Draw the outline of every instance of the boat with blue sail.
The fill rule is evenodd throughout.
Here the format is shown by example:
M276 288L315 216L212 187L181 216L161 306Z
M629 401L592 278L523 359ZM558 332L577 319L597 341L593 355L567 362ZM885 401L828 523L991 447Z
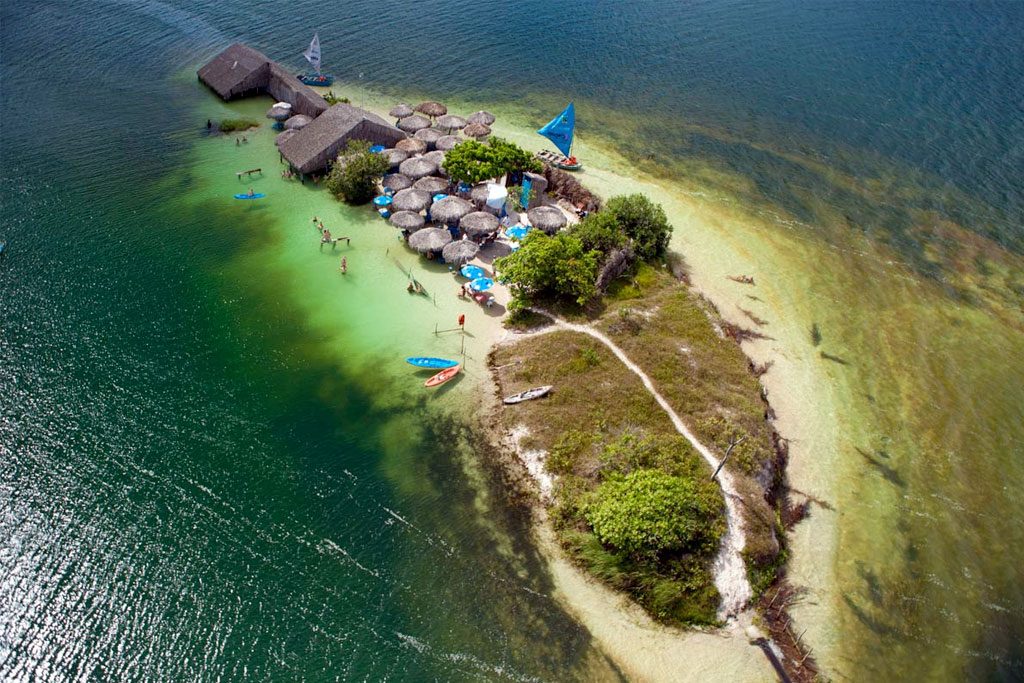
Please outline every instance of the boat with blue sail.
M303 73L297 74L297 78L303 83L310 86L325 87L332 85L334 80L333 76L321 73L321 49L318 34L315 34L308 48L303 54L305 58L316 71L312 74L307 74Z
M571 101L565 109L547 124L536 132L550 140L561 153L561 156L546 150L539 152L535 155L542 161L564 170L577 171L582 169L582 164L572 155L571 150L574 138L575 118L574 105Z

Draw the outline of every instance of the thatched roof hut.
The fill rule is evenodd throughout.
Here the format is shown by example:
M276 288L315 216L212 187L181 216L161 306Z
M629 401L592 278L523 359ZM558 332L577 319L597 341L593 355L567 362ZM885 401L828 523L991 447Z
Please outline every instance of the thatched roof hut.
M438 170L435 163L425 157L415 157L402 162L399 166L399 171L403 174L414 180L435 174Z
M397 192L409 188L413 186L413 181L409 178L399 173L391 173L384 176L382 182L383 188Z
M397 105L389 111L389 116L400 119L413 115L414 111L410 105L402 103Z
M428 147L425 141L414 138L406 138L396 143L395 148L404 152L411 156L424 153Z
M389 222L394 226L400 229L410 232L414 232L423 228L425 221L424 217L419 213L406 210L393 212L389 218Z
M447 135L438 139L435 143L435 149L442 151L449 151L466 140L455 135Z
M415 132L414 137L415 139L420 140L426 143L428 149L432 149L437 140L445 134L441 131L435 128L424 128Z
M269 94L277 100L291 103L294 112L316 117L328 109L326 101L312 89L304 85L291 73L258 51L239 43L230 46L214 57L197 72L199 80L216 92L222 99L227 100L264 93Z
M449 181L443 178L432 176L428 176L416 180L414 184L415 188L429 193L432 195L439 193L446 192L449 186Z
M395 148L389 148L391 149L386 149L380 153L382 155L388 160L389 166L393 168L398 166L402 162L409 158L409 152Z
M463 128L469 123L465 118L455 115L449 114L438 117L435 122L435 127L449 131Z
M551 206L541 206L530 210L527 213L529 221L532 226L549 234L553 234L559 230L567 224L567 218L561 210Z
M311 117L301 114L300 114L289 117L284 123L284 128L287 130L299 130L309 125L312 121Z
M421 253L425 254L431 252L440 252L444 247L452 241L452 236L448 230L441 228L425 228L413 233L409 238L408 243L410 247Z
M490 135L491 129L486 125L478 123L471 123L465 127L462 132L466 136L480 139Z
M495 120L495 116L487 111L478 111L468 117L468 122L481 124L487 126L491 126Z
M488 236L497 232L499 228L499 221L497 217L489 213L481 211L474 211L463 216L459 222L459 227L464 231L466 235L473 239L479 239Z
M275 145L279 146L297 133L299 131L292 129L290 130L286 129L286 130L277 135L274 141Z
M351 139L364 140L390 147L405 137L403 133L374 114L350 105L337 103L279 146L281 153L293 167L301 173L310 173L326 168Z
M434 203L430 208L430 215L435 222L442 223L448 225L457 225L462 217L473 211L473 206L467 201L461 198L454 196L448 196Z
M422 211L431 205L432 197L428 192L412 188L408 188L397 192L393 197L391 206L394 211L405 211L418 212Z
M446 262L458 267L468 262L474 258L479 251L479 246L474 242L470 240L459 240L451 242L443 247L442 252L442 256Z
M431 122L425 117L417 115L413 115L400 119L396 124L398 128L409 133L413 133L421 129L431 127Z
M419 104L415 107L415 111L425 114L431 117L437 117L447 114L447 107L440 103L431 101L427 101Z

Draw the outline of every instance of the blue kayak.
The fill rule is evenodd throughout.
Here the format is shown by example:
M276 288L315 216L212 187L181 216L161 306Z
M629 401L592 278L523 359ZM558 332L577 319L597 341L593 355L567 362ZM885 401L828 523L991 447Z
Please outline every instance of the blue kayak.
M458 361L432 357L410 357L405 360L410 364L421 368L440 369L449 368L458 365Z
M256 199L263 198L265 195L262 193L255 193L251 195L246 193L244 194L235 194L234 197L235 199L244 200Z

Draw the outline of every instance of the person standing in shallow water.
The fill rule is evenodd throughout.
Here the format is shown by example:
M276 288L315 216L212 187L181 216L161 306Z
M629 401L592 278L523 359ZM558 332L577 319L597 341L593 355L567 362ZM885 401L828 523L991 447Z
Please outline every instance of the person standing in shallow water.
M343 256L340 263L340 271L343 275L347 273L347 261L346 257Z

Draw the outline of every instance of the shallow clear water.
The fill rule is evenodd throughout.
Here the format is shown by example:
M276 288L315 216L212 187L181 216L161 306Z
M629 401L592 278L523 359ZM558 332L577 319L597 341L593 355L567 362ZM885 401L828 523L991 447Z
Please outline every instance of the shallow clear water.
M191 78L197 64L230 41L243 40L295 65L312 29L320 32L327 66L350 85L491 107L512 122L541 123L570 96L578 102L582 150L613 165L615 151L658 176L699 282L730 306L738 302L773 320L769 331L814 395L779 398L813 413L806 442L823 446L794 467L828 471L806 479L836 510L815 512L814 522L835 532L835 552L820 565L795 564L797 577L814 587L809 636L829 669L842 677L905 678L924 671L932 678L1012 678L1024 671L1021 519L1024 342L1021 335L1024 96L1021 4L697 3L548 3L278 4L231 1L205 9L186 2L8 3L3 6L3 238L11 245L0 267L0 535L0 668L14 678L130 677L591 678L616 674L557 603L520 513L472 453L481 449L450 415L480 375L427 402L390 360L402 352L455 353L455 341L431 334L459 311L449 296L409 303L399 267L417 264L371 214L339 208L311 188L288 187L271 169L259 185L275 201L255 207L218 201L239 186L232 171L274 161L265 131L243 148L201 136L205 117L231 111L261 112L264 103L222 106ZM318 252L309 220L314 213L354 234L347 281L335 271L341 252ZM721 277L748 269L758 274L760 303ZM597 174L591 180L605 193L621 186ZM808 341L812 322L824 333L820 348ZM714 219L701 222L687 212L696 205Z

